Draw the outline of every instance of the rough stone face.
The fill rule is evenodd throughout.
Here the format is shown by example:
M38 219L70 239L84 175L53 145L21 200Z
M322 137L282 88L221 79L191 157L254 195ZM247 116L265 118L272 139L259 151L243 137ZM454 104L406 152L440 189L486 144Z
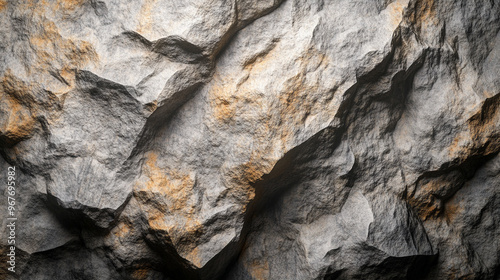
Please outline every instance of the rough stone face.
M6 271L7 219L2 219L1 279L448 279L500 279L500 1L376 0L316 0L202 0L194 1L0 0L0 181L2 217L7 213L7 168L16 166L16 274Z

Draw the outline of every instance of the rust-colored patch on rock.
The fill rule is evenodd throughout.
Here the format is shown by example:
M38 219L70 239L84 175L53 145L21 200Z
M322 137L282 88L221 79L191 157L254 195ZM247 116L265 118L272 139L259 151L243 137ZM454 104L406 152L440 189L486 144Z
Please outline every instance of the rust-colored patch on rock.
M24 74L17 70L16 75L25 80L37 81L44 89L54 93L65 93L74 87L74 70L83 68L87 66L96 66L98 63L98 56L92 44L86 41L75 38L66 38L62 36L58 24L65 23L63 19L86 2L82 0L71 0L51 2L51 1L36 1L20 2L17 9L25 11L25 16L30 18L26 27L29 33L26 39L22 40L22 47L24 51L18 54L23 56L18 59L24 62ZM61 20L52 21L48 18L55 18L62 17Z
M272 158L270 148L272 147L268 146L261 151L254 150L251 155L249 160L228 170L223 176L227 178L230 185L229 190L229 195L238 199L243 207L241 212L245 212L250 202L255 198L256 190L254 186L263 176L271 171L277 160L276 158Z
M0 0L0 12L7 8L8 2L5 0Z
M42 16L47 13L53 13L57 15L60 15L64 18L79 8L80 8L89 0L58 0L54 1L40 0L38 1L29 0L25 1L19 1L19 9L31 11L35 16Z
M30 136L35 126L35 120L31 113L29 109L21 105L16 101L4 95L0 98L0 102L2 102L2 107L6 105L5 112L5 118L0 119L0 142L10 146L23 140ZM10 109L10 112L7 111Z
M500 147L500 136L498 132L500 127L500 93L490 98L487 98L484 102L481 110L474 115L469 120L469 128L471 132L471 136L474 141L484 147L486 155L497 151Z
M203 227L196 215L198 204L198 199L194 191L195 181L194 175L165 167L165 168L158 166L158 157L155 153L151 152L146 155L143 167L143 171L146 178L143 183L137 183L134 188L134 194L141 206L147 216L149 227L159 235L164 235L164 241L167 242L171 241L178 251L181 256L189 260L194 264L201 263L199 255L195 252L198 238L203 234Z
M307 125L309 115L322 114L326 110L333 109L331 105L333 93L329 92L318 98L317 92L323 90L318 82L323 69L327 67L329 59L315 47L295 58L292 64L297 65L297 74L285 81L284 86L277 94L259 93L257 89L262 75L281 62L283 56L279 54L279 43L269 44L266 49L243 62L244 75L237 77L231 74L223 77L217 70L210 86L208 96L217 125L227 125L230 130L236 122L247 124L252 130L253 145L249 152L249 160L228 170L223 176L229 179L230 189L230 195L239 199L246 205L255 195L255 189L251 186L265 174L269 173L281 154L287 152L294 143L296 130ZM267 94L272 97L266 99Z
M414 8L410 9L411 13L409 16L411 22L415 25L415 29L419 32L426 32L423 30L427 29L427 26L436 26L440 23L436 11L437 6L435 0L421 0L414 2Z
M58 6L62 9L66 11L72 11L82 6L88 0L58 0L57 3Z
M17 9L23 11L22 15L29 18L26 22L26 29L28 33L23 39L19 39L17 47L23 51L15 52L23 68L7 69L1 78L0 88L5 109L3 111L7 112L2 120L2 141L11 145L31 136L38 119L42 116L49 124L56 120L63 103L64 97L75 85L75 76L76 70L96 62L98 57L92 45L86 41L63 38L55 23L47 16L55 13L60 9L80 6L86 1L60 1L52 2L51 1L19 1Z
M17 80L8 73L11 73L7 71L0 81L0 112L2 112L0 119L0 143L9 146L13 145L29 137L34 130L36 122L30 107L33 107L28 100L23 99L23 95L24 97L30 89L23 83Z
M114 235L119 238L123 238L129 235L129 234L133 228L129 223L127 223L121 222L123 223L119 223L116 227L114 227L110 233Z
M297 58L295 62L300 68L298 74L287 80L284 86L284 90L280 93L279 98L281 104L280 109L280 116L283 123L281 134L281 141L285 150L289 141L293 140L294 133L289 128L300 128L308 125L308 117L316 115L323 114L327 111L331 110L330 102L333 97L333 92L323 89L319 83L320 77L315 75L322 72L321 69L326 68L329 63L329 58L315 48L311 48L307 53ZM322 90L325 94L316 94ZM316 97L321 95L321 99Z
M212 80L209 96L211 106L213 110L215 118L220 122L226 124L234 123L234 118L239 115L241 109L247 109L251 108L258 113L265 114L264 109L260 101L253 84L258 81L260 74L278 60L283 58L276 53L276 47L277 43L273 42L267 48L242 62L244 76L239 78L231 74L222 76L217 70Z
M435 219L439 217L442 212L442 204L441 200L436 197L435 193L441 186L442 182L436 180L432 180L426 184L416 187L418 188L415 194L408 199L408 203L416 210L419 217L424 221L430 219Z
M419 1L415 1L416 8L415 11L417 18L424 22L430 20L431 20L436 17L436 5L435 0L421 0Z
M158 1L159 0L146 0L142 5L139 14L139 23L137 28L137 32L143 35L145 35L150 34L153 30L153 24L154 20L152 14Z
M452 213L448 213L445 207L450 198L462 187L465 181L464 175L459 171L456 170L436 177L423 178L418 181L414 191L408 198L408 202L416 211L419 216L422 220L448 218L447 215L453 215Z
M184 257L197 267L199 267L199 268L203 266L202 260L200 254L199 248L197 247L195 247L187 253Z
M452 222L455 217L464 210L464 207L456 202L452 200L445 204L445 207L444 216L447 222Z
M265 170L258 163L253 160L249 160L249 161L245 163L238 166L225 175L231 178L231 182L235 187L230 188L230 192L240 198L240 200L244 201L243 205L245 205L255 197L255 190L251 184L255 182L262 177L263 174L265 174Z
M459 159L464 159L474 155L488 155L497 152L500 148L500 133L498 133L500 126L500 94L498 94L486 99L479 110L470 117L467 122L467 128L459 133L457 135L448 149L448 153L449 157Z
M264 259L262 260L253 260L249 263L245 262L244 264L245 268L252 278L253 279L260 280L264 280L269 278L269 263Z
M152 270L151 269L149 266L145 265L141 265L137 267L136 267L132 273L131 274L132 279L137 280L142 280L149 279L150 274Z
M27 108L36 109L37 100L36 100L32 93L33 87L24 82L13 75L9 68L0 79L0 88L2 95L8 96L8 97Z
M64 38L60 35L59 31L54 22L45 19L42 23L42 32L34 34L29 38L30 46L36 57L35 64L35 69L48 71L55 69L66 72L75 68L81 68L90 62L97 61L97 54L91 44L85 41L79 40L72 40Z
M157 166L157 155L153 153L149 153L145 163L145 173L149 178L149 180L145 186L145 191L146 191L152 194L164 196L170 202L167 207L169 211L176 211L187 210L190 197L191 199L194 183L194 179L189 174L183 173L173 169L168 168L162 169Z
M234 89L229 87L225 81L217 73L213 78L209 95L211 105L216 120L222 123L230 123L233 119L236 114L236 108L237 96L234 95Z
M416 12L418 17L422 20L426 20L428 19L436 16L436 12L435 10L436 6L434 0L419 0L421 1L416 1Z
M393 2L388 6L390 19L391 20L391 24L395 27L399 25L401 21L402 20L404 7L402 3L398 2Z

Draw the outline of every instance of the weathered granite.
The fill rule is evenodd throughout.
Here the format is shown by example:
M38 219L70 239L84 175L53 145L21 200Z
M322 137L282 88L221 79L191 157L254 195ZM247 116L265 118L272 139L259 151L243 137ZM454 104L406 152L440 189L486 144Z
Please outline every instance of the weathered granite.
M118 1L78 0L0 1L0 152L1 182L5 182L7 166L17 166L18 258L16 275L1 270L1 276L23 279L500 279L500 1L379 0L375 1L237 0L168 1L164 0ZM7 231L0 231L0 239L5 243ZM7 208L6 198L0 200L1 209Z

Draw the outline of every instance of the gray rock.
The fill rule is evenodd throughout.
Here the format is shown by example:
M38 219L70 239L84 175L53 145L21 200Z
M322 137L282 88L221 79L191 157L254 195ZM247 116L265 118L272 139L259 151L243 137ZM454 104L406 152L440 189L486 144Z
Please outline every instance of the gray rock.
M499 161L500 143L500 1L426 1L422 0L332 1L262 1L244 0L176 1L156 0L126 1L96 0L0 1L0 151L1 209L7 209L7 167L17 167L18 269L15 275L1 270L2 278L48 279L500 279ZM9 232L0 232L3 247Z

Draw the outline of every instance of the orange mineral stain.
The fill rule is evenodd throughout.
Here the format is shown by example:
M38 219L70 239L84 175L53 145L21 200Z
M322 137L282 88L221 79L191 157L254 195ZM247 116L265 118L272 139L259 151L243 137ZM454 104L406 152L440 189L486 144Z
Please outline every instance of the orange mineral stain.
M249 273L251 275L252 279L260 280L264 280L269 278L269 263L265 260L254 260L249 263L244 264L246 269Z
M195 250L199 238L203 233L203 227L196 215L197 211L198 201L195 193L193 189L195 185L195 180L193 175L179 170L158 166L158 156L155 152L150 152L146 155L143 167L143 172L146 178L142 183L137 183L134 188L134 194L141 206L147 216L149 227L159 235L164 235L165 240L170 240L174 246L178 249L179 254L190 261L194 264L200 264L201 260Z
M0 12L6 9L8 4L6 0L0 0Z

